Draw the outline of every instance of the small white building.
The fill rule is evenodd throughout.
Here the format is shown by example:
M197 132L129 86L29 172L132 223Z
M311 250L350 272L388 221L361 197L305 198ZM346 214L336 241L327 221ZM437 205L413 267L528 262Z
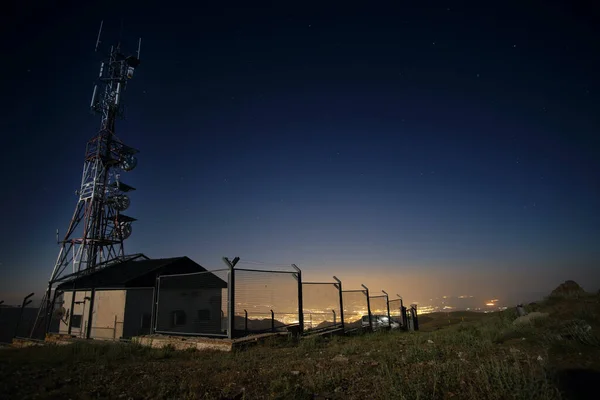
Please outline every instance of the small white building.
M149 259L140 257L109 266L92 273L86 274L60 284L56 289L62 293L55 307L55 315L60 318L59 333L85 338L116 340L157 332L197 334L221 334L225 326L223 314L223 299L226 295L227 283L187 257L182 257L163 259ZM190 274L169 278L158 279L161 275Z

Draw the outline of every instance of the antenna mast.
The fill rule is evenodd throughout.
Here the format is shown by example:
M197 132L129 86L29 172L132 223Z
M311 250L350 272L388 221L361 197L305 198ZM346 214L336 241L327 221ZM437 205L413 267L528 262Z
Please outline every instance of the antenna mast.
M40 327L40 320L46 318L46 332L48 331L52 314L51 305L51 294L53 285L82 275L91 273L106 266L126 259L123 243L132 233L131 224L136 219L121 213L131 205L127 193L136 189L120 181L121 173L133 170L137 164L136 154L137 150L124 144L115 134L117 120L123 116L123 96L127 83L140 63L139 57L141 42L140 38L136 56L132 55L126 56L121 53L120 44L112 47L101 63L97 83L93 89L90 106L92 111L100 116L100 129L97 135L88 141L86 148L81 185L77 193L78 199L73 216L63 240L59 242L61 248L50 278L47 291L30 336ZM95 45L95 52L100 47L103 24L102 20Z

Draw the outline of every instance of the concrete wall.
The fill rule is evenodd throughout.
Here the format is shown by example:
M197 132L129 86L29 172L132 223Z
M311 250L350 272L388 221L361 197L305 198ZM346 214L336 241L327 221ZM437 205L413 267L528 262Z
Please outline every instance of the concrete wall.
M59 333L68 333L69 323L71 321L75 322L72 316L81 316L81 321L78 327L72 326L70 334L79 337L85 337L85 332L88 322L89 310L91 295L91 291L76 291L74 302L72 310L71 307L73 296L73 291L64 291L63 298L64 302L63 306L68 313L68 318L66 317L62 319L59 325Z
M100 339L120 339L123 335L123 329L124 313L127 294L125 290L97 290L95 293L91 338Z
M213 288L191 289L160 289L157 320L157 330L161 331L177 333L191 333L200 334L204 333L219 334L224 333L222 327L222 314L223 294L227 289ZM174 323L174 313L181 310L185 315L185 323L180 325Z
M92 317L91 338L106 339L120 338L123 334L123 322L126 294L126 290L97 290L94 295ZM85 330L88 324L90 301L84 297L91 298L91 291L75 291L75 302L81 302L81 304L74 304L73 311L70 310L73 293L65 291L63 295L64 302L63 306L69 313L69 318L63 318L59 326L59 333L68 334L68 325L71 320L71 315L81 315L81 327L72 326L71 334L80 337L86 337Z
M150 321L152 313L153 289L130 289L126 290L95 290L94 296L90 337L94 339L105 339L109 340L132 337L151 333ZM175 289L161 290L159 296L158 323L157 330L179 333L212 334L224 334L222 313L223 297L227 290L218 288L206 289ZM58 333L67 334L71 314L81 316L81 327L72 326L71 335L85 338L88 321L90 303L91 291L75 291L75 302L79 302L70 311L73 292L65 291L63 295L63 306L69 313L69 318L64 318L60 323ZM185 316L185 323L175 324L174 312L182 312Z

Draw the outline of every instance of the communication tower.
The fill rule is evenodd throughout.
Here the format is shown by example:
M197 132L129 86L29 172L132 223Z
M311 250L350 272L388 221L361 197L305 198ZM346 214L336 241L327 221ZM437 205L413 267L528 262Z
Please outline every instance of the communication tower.
M136 219L124 214L130 204L128 193L135 189L120 180L121 173L133 170L138 163L135 154L139 151L124 144L116 135L116 119L123 117L124 108L123 101L127 83L140 63L141 38L135 55L125 55L122 51L120 42L111 47L101 63L97 82L94 87L90 106L92 111L101 117L99 133L89 140L86 147L81 185L76 192L78 199L75 210L63 239L59 241L57 229L57 241L61 247L49 281L47 290L30 336L42 325L41 321L46 319L45 330L49 329L54 299L51 296L53 285L81 275L90 273L113 263L124 261L130 257L125 255L123 242L132 234L132 224ZM95 51L100 47L103 22L101 22L96 42Z

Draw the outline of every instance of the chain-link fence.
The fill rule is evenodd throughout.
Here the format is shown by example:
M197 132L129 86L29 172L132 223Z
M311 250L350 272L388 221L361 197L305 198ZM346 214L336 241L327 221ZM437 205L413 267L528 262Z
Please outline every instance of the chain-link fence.
M10 343L14 337L29 337L31 331L34 325L38 309L26 307L22 309L19 307L2 307L0 310L0 343ZM37 335L35 338L38 339Z
M391 326L388 311L388 295L379 295L377 296L370 296L369 298L371 317L372 329L387 328Z
M127 294L124 306L125 313L120 317L112 314L101 322L97 317L89 330L85 319L78 323L91 337L111 339L130 337L152 333L234 338L251 334L274 332L310 333L342 327L346 329L391 327L393 323L401 324L402 314L397 299L388 304L388 296L369 296L369 289L363 285L361 290L342 290L342 282L334 276L335 282L302 282L302 274L299 268L292 264L290 270L247 268L236 266L240 260L238 256L232 260L223 258L227 268L191 273L158 275L155 288L120 289ZM239 264L269 265L265 263L245 261ZM57 315L58 320L70 317L65 315ZM391 303L391 313L387 308ZM78 318L86 313L78 313ZM96 289L96 296L101 289Z
M399 299L393 299L388 302L390 318L391 323L394 324L394 323L399 325L398 327L404 328L405 324L404 320L402 316L402 301Z
M344 326L346 330L350 330L363 327L369 327L369 322L368 315L369 315L368 292L365 290L342 290L342 296L344 312Z
M226 337L232 338L256 333L286 331L299 324L299 271L264 270L241 268L235 268L238 258L233 263L226 259L229 268L190 274L163 275L158 278L158 286L154 332L166 334Z
M341 287L339 283L302 282L302 294L303 314L304 332L332 329L343 326L340 291Z
M234 299L235 303L233 324L236 336L245 335L255 333L286 331L291 327L299 325L299 292L298 277L296 271L283 271L236 268L232 270L235 275Z
M169 334L219 336L227 336L227 321L228 269L217 270L195 273L171 275L164 275L159 277L155 322L155 332Z

